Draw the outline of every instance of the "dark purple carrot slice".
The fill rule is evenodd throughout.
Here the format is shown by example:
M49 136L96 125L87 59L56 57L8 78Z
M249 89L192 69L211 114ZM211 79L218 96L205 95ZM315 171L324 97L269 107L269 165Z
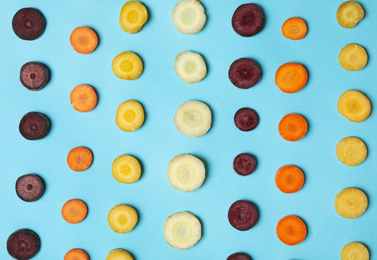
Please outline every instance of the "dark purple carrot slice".
M252 87L258 83L261 79L262 73L261 69L259 65L255 60L247 58L240 58L232 63L229 69L228 74L229 78L233 85L239 88L243 89L247 89Z
M236 9L233 15L232 20L232 26L235 32L244 37L249 37L257 34L263 29L264 25L264 17L263 12L260 6L256 4L243 4Z
M244 253L235 253L231 255L226 259L229 260L252 260L250 256Z
M28 62L21 67L20 74L20 80L23 86L24 86L28 89L33 91L42 89L46 86L50 78L49 71L47 67L43 64L38 62Z
M45 189L45 186L43 180L38 176L34 174L28 174L21 176L17 179L15 189L16 189L16 193L20 199L27 202L31 202L39 200L43 194Z
M20 38L24 40L34 40L38 38L42 35L44 31L46 26L46 22L45 18L41 12L37 9L33 8L23 8L18 11L14 16L12 22L12 27L16 35Z
M259 216L258 210L256 205L252 202L243 200L239 200L239 201L234 202L229 209L228 214L228 219L230 224L236 229L241 231L245 231L248 230L253 227L257 223Z
M32 258L39 252L40 248L40 239L36 233L28 229L21 229L16 231L10 235L7 241L7 250L10 256L16 259L21 260L28 260Z
M250 108L241 108L235 113L234 120L236 127L242 131L250 131L256 128L259 122L259 117L256 111Z
M249 174L253 173L256 168L257 164L256 158L251 154L247 153L241 153L234 158L233 164L233 168L237 174L244 176L251 175Z
M37 112L30 112L26 114L25 114L21 120L19 126L19 130L22 136L27 139L30 140L38 140L44 138L49 133L50 127L50 121L47 116L41 113Z

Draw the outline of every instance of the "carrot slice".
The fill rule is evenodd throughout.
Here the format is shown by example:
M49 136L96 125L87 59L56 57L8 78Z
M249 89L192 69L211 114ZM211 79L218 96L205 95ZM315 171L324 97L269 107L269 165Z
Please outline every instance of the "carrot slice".
M71 150L68 154L67 159L67 163L70 168L75 171L83 171L87 169L92 165L93 159L93 155L90 149L89 149L85 147L76 147Z
M279 67L279 68L276 73L275 77L275 81L276 85L280 88L280 90L286 93L293 93L297 92L303 88L306 84L308 79L308 75L307 71L304 66L298 63L286 63Z
M98 39L97 35L94 30L88 27L83 26L75 28L71 34L70 39L70 41L72 46L75 51L82 54L87 54L91 53L95 50L98 45Z
M283 23L282 28L282 32L285 37L289 39L296 40L297 40L301 39L305 37L307 33L307 27L306 22L302 19L297 17L293 17L288 19Z
M291 246L296 245L302 242L305 238L307 233L307 229L305 224L302 219L296 216L290 215L288 215L280 220L277 225L276 232L279 239L285 244Z
M81 222L86 218L88 210L87 206L85 202L79 199L72 199L68 201L63 205L61 213L64 220L69 223L72 224L76 224Z
M275 177L275 181L276 185L279 189L281 191L285 193L294 193L300 190L302 187L304 183L305 179L305 177L301 169L296 166L292 165L287 165L280 167L276 173Z
M70 249L72 250L68 251L64 257L64 260L88 260L90 259L89 256L86 251L83 251L85 250L74 248L76 249Z
M97 104L97 100L98 100L96 92L92 86L85 84L84 84L76 86L71 92L70 95L70 100L72 105L74 109L80 112L88 112L94 109Z
M282 118L279 124L278 129L280 134L285 140L290 141L297 141L303 138L307 132L308 128L307 122L306 121L304 117L298 114L292 113L288 114Z

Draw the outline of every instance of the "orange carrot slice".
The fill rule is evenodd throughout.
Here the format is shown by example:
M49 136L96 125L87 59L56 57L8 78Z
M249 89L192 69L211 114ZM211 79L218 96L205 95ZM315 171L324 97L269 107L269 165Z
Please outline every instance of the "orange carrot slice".
M95 50L98 45L98 39L97 35L94 31L94 30L88 27L83 26L75 28L71 34L70 39L70 41L72 46L75 51L82 54L87 54L91 53Z
M298 114L292 113L288 114L282 118L279 124L278 129L280 134L285 140L290 141L297 141L303 138L307 132L308 128L307 122L306 121L304 117Z
M68 201L63 205L61 213L64 220L67 222L72 224L76 224L81 222L86 218L88 210L87 206L85 202L79 199L72 199Z
M297 40L301 39L305 37L307 33L307 27L306 22L302 19L297 17L293 17L288 19L287 19L282 26L282 32L285 37L289 39L296 40Z
M89 256L86 251L82 250L83 249L79 249L75 248L77 249L72 249L66 253L65 257L64 255L64 260L88 260L90 259Z
M299 217L291 215L288 215L280 220L277 225L276 232L279 239L285 244L291 246L296 245L302 242L305 238L307 233L307 229L305 223Z
M97 104L97 100L98 100L96 92L92 86L85 84L84 84L76 86L71 92L70 95L70 100L72 105L74 109L80 112L88 112L94 109Z
M279 68L276 73L275 77L275 81L276 85L280 88L280 90L286 93L293 93L297 92L303 88L306 84L308 79L308 75L307 71L304 66L298 63L286 63L279 67Z
M301 169L296 166L292 165L286 165L279 168L275 176L275 181L276 185L279 189L281 191L285 193L294 193L300 190L302 187L304 183L305 179L304 175Z
M93 159L93 155L90 149L89 149L85 147L76 147L71 150L68 154L67 159L67 163L70 168L75 171L83 171L87 169L92 165Z

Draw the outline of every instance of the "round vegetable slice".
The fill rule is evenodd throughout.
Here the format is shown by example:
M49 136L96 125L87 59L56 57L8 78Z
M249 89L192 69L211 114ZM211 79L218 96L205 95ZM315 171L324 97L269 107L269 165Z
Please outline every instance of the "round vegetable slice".
M94 30L88 27L82 26L75 28L71 34L70 38L70 42L72 46L75 51L81 54L89 54L93 52L97 47L99 42L98 37Z
M119 182L129 184L136 182L140 177L141 175L141 167L139 161L134 157L130 155L119 155L114 161L112 165L112 173L114 178Z
M276 173L275 177L275 181L276 185L279 189L281 191L285 193L294 193L299 191L302 187L305 181L305 177L301 169L296 166L292 165L286 165L281 167L280 167Z
M88 210L87 206L85 202L79 199L71 199L66 202L63 206L61 212L63 219L67 222L71 224L77 224L81 222L86 218Z
M235 11L232 17L232 26L235 32L244 37L250 37L255 35L259 33L263 29L264 25L264 17L263 12L260 6L256 4L250 3L252 4L244 4L239 6Z
M70 98L71 104L74 109L79 112L88 112L92 110L96 107L98 99L97 94L93 87L89 85L85 84L82 84L77 86L72 90L70 94Z
M138 1L127 1L123 6L120 13L119 23L121 27L125 32L133 34L138 32L142 29L148 18L148 13L146 8L143 4Z
M349 120L353 122L361 122L366 120L369 116L371 112L371 103L369 99L362 93L358 91L354 90L350 90L343 93L339 98L337 106L339 112Z
M178 130L183 134L190 137L198 137L203 135L207 133L211 127L212 120L212 116L211 111L208 106L204 103L199 101L191 100L192 101L187 101L182 104L176 111L174 118L174 122Z
M366 210L368 206L368 199L366 195L362 190L355 188L345 188L336 196L334 204L335 209L339 215L345 218L352 219L360 217Z
M370 258L370 256L368 248L366 246L359 242L351 242L344 246L341 252L341 260L356 260L354 259L361 260L369 260Z
M43 64L39 62L27 62L21 67L20 74L20 80L23 86L29 90L35 91L43 89L47 84L48 83L50 78L50 74L48 68Z
M231 255L226 259L229 260L252 260L250 256L244 253L235 253Z
M306 84L308 79L308 75L307 71L304 66L298 63L288 63L281 65L278 69L275 76L275 82L277 86L278 86L280 90L286 93L293 93L297 92L303 88Z
M248 153L241 153L234 158L233 163L233 168L236 173L242 176L246 176L251 174L252 173L253 173L257 166L257 161L255 157L252 154Z
M134 100L129 100L125 101L119 105L116 114L116 123L118 127L122 130L126 132L130 132L134 131L138 129L143 125L145 116L144 115L144 110L141 104L138 102Z
M127 233L134 229L138 221L138 216L136 210L132 207L128 205L117 205L110 210L108 214L108 223L110 227L114 232L122 234Z
M127 251L123 249L115 249L111 251L110 251L106 259L107 260L132 260L134 259L131 254Z
M255 226L259 218L259 214L257 206L253 203L249 201L244 200L240 200L235 202L234 202L229 209L228 214L228 219L230 224L236 229L241 231L245 231L250 229Z
M356 137L346 137L339 141L339 142L336 147L336 153L339 160L343 163L348 166L356 166L360 164L366 159L367 155L367 147L364 142L360 139Z
M337 20L339 24L340 25L345 28L352 28L356 26L364 17L364 10L360 4L361 3L359 3L355 1L347 1L340 5L338 9L336 14Z
M288 215L280 220L277 225L276 232L278 237L283 243L287 245L292 246L296 245L302 242L306 238L307 230L306 226L302 219L296 216L290 215Z
M201 238L201 224L199 220L196 216L186 210L185 212L175 213L168 217L164 225L164 233L165 239L168 244L175 248L183 250L193 247Z
M199 188L203 184L205 177L205 167L202 161L196 157L192 155L188 154L182 154L175 157L169 162L167 171L170 184L176 189L187 192L193 191Z
M195 0L180 0L176 5L173 11L172 18L173 16L173 25L177 27L178 31L184 34L191 35L201 31L205 24L206 20L205 10L199 1Z
M234 119L235 126L242 131L250 131L256 128L259 123L259 116L257 112L253 109L244 107L246 108L244 108L239 109L235 114Z
M72 249L67 252L64 257L64 260L88 260L90 259L88 254L87 253L87 252L82 249L74 248L76 249Z
M74 171L80 172L83 171L87 170L92 164L93 160L93 155L92 151L88 148L84 147L76 147L71 150L68 154L67 159L67 163L70 168Z
M200 54L188 51L186 51L181 53L176 57L174 65L175 70L178 76L184 81L188 83L196 83L202 81L206 76L207 72L207 68L203 58Z
M283 138L288 141L297 141L301 139L306 135L308 128L307 122L306 121L304 117L298 114L292 113L283 117L279 123L278 129L281 136Z
M119 78L125 80L134 80L138 78L139 78L143 71L143 65L142 61L138 55L132 52L127 51L119 54L113 59L112 64L112 70L115 75Z
M7 241L7 250L10 256L16 259L21 260L28 260L34 257L40 250L41 244L39 236L34 232L28 229L19 229L10 235Z
M355 44L351 43L353 44L349 44L342 48L340 52L338 57L339 63L345 70L352 71L358 71L362 69L367 65L368 59L368 55L366 51L361 45Z
M297 40L301 39L305 37L307 33L307 27L306 22L302 19L297 17L294 17L287 19L282 26L282 32L284 36L285 37L289 39L296 40Z
M22 200L28 202L33 202L39 200L42 196L44 192L45 188L44 182L43 181L38 175L32 174L28 174L21 176L17 179L15 187L17 196Z
M252 87L257 84L260 80L262 76L262 72L260 67L258 63L254 60L249 58L241 58L234 61L231 65L228 72L228 76L233 85L239 88L243 89L247 89Z
M29 140L38 140L42 139L47 136L50 130L50 122L49 118L45 115L41 113L37 112L29 112L23 116L20 122L19 127L20 134L26 139Z
M46 25L46 21L44 16L38 9L32 8L23 8L19 10L14 16L12 20L12 27L14 32L20 39L27 40L34 40L40 37L44 33Z

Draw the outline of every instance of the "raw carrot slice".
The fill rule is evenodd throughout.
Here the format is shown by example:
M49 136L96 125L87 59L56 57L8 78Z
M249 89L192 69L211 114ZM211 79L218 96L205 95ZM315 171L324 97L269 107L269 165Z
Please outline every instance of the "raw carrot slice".
M300 190L302 187L304 183L305 179L305 177L301 169L296 166L292 165L286 165L279 168L275 176L275 181L276 185L279 189L281 191L285 193L294 193Z
M303 88L306 84L308 79L308 75L307 71L304 66L298 63L286 63L279 67L279 68L276 73L275 77L275 81L276 85L280 88L280 90L286 93L293 93L297 92Z
M83 54L87 54L91 53L95 50L98 45L98 39L97 35L94 30L88 27L82 26L73 30L70 37L70 42L74 50L79 53Z
M288 114L282 118L279 124L278 129L280 134L285 140L290 141L297 141L303 138L307 132L308 128L307 122L306 121L304 117L298 114L292 113Z
M279 239L285 244L291 246L296 245L302 242L305 238L307 233L307 229L305 223L299 217L292 215L288 215L280 220L277 225L276 232Z
M72 224L76 224L81 222L86 218L88 210L87 206L85 202L79 199L72 199L68 201L63 205L61 213L64 220L69 223Z
M64 260L88 260L90 259L89 256L86 251L85 251L81 249L76 248L74 249L70 249L72 250L68 251L64 257Z
M97 96L96 92L92 86L85 84L84 84L76 86L71 92L70 95L70 100L72 105L74 109L80 112L88 112L94 109L97 104L98 99Z
M72 149L69 153L67 157L67 163L70 168L75 171L83 171L87 169L92 165L93 159L93 155L90 149L89 149L85 147L77 147Z
M285 37L289 39L296 40L297 40L301 39L305 37L307 33L307 27L306 22L302 19L297 17L293 17L288 19L287 19L282 26L282 32Z

